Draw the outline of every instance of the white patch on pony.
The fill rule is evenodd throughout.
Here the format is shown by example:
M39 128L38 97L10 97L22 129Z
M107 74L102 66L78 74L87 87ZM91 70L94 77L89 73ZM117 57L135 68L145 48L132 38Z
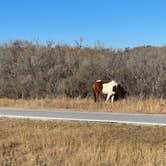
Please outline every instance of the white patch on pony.
M114 99L114 96L115 92L113 91L113 87L118 85L113 79L113 81L106 83L103 84L102 92L103 94L107 94L106 103L108 101L111 96L112 103Z
M96 82L101 82L101 80L96 80Z

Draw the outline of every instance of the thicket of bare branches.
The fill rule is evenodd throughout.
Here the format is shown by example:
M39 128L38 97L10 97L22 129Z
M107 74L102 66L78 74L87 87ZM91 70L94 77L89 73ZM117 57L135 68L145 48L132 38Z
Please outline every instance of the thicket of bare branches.
M130 95L143 96L166 97L166 47L152 47L148 46L144 47L140 47L118 51L118 50L107 49L100 47L88 48L90 47L73 47L66 45L54 45L50 42L46 45L42 45L25 41L15 41L5 44L0 45L0 97L19 98L34 98L63 96L76 97L80 96L81 97L91 96L92 92L91 87L93 82L98 79L110 80L114 79L121 83L128 91Z

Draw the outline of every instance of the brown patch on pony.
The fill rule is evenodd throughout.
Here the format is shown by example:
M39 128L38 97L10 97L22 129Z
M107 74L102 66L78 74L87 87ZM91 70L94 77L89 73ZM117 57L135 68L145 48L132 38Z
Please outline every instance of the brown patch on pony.
M102 82L95 82L93 85L94 101L96 102L99 95L102 91L103 86Z
M103 86L104 83L108 83L110 81L106 81L100 80L102 81L99 80L95 82L92 87L93 88L94 100L96 103L97 99L102 92Z

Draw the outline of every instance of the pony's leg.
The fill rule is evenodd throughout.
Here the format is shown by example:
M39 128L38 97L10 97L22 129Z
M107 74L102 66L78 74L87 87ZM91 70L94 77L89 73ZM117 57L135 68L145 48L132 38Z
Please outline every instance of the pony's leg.
M94 102L98 102L99 100L100 95L99 97L100 94L99 93L94 94L96 95L96 101Z
M102 93L99 93L99 101L102 101L103 98Z
M114 102L114 95L112 95L111 98L111 102Z
M102 101L102 94L100 93L98 93L98 100L99 102Z
M95 91L93 91L94 97L94 102L98 101L97 100L97 95Z
M111 93L109 93L108 92L107 97L105 102L109 102L108 101L111 95Z
M96 101L99 101L99 94L97 92L96 97Z

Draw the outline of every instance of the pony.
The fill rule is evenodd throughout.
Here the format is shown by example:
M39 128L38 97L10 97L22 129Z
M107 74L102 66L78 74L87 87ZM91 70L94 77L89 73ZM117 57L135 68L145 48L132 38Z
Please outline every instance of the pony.
M98 99L101 94L106 94L107 96L105 101L105 103L106 101L107 103L111 96L111 101L113 102L119 99L119 98L123 98L125 97L127 93L123 87L114 80L110 81L96 80L96 82L94 82L92 86L94 96L94 100L96 103Z

